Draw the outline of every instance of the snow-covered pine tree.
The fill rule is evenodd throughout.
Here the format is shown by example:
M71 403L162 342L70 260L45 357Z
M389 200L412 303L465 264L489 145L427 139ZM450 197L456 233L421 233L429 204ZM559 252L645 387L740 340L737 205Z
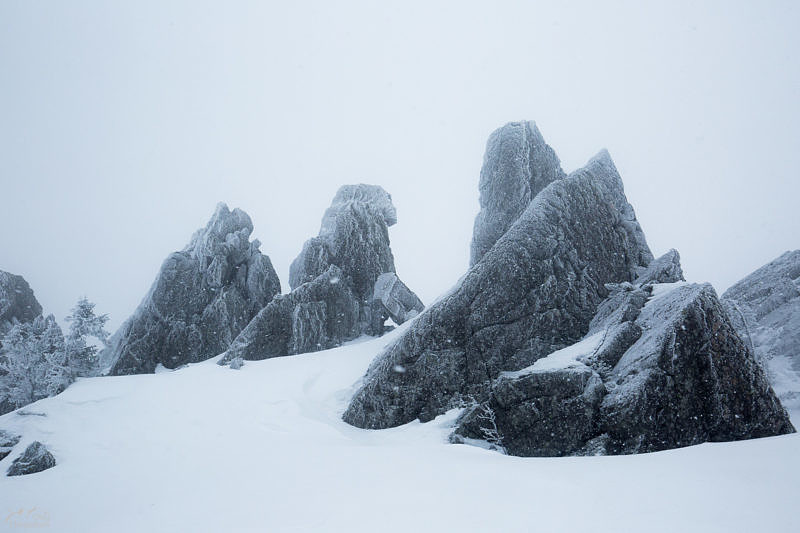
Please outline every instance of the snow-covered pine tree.
M107 314L96 316L94 311L95 305L85 297L81 297L71 311L70 315L66 317L66 321L70 324L68 333L65 340L67 357L67 362L77 376L97 376L100 370L97 354L98 350L97 343L103 346L107 344L109 333L103 329L108 319ZM91 342L92 338L97 342Z
M73 381L73 374L67 365L64 338L61 330L52 314L44 318L40 315L31 322L16 324L3 339L3 349L0 358L0 369L4 375L0 379L0 395L7 397L11 404L18 407L61 392Z

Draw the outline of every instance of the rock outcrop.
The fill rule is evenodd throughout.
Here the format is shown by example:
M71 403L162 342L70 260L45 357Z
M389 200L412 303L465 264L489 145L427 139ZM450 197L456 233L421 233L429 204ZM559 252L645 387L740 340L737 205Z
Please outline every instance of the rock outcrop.
M494 131L489 138L480 175L479 198L481 209L475 220L470 265L477 263L490 248L500 239L523 212L538 193L553 181L566 177L559 160L552 148L546 144L535 123L531 122L512 122Z
M630 205L624 196L622 182L607 152L602 152L583 169L550 184L537 195L513 225L467 273L458 287L416 319L411 328L374 361L369 369L363 386L356 394L343 419L358 427L381 428L398 425L415 419L428 420L463 401L466 396L482 397L487 394L487 383L502 372L521 369L557 349L571 345L584 336L599 304L608 296L607 283L633 281L653 259Z
M13 447L17 445L21 438L19 435L13 434L9 432L4 430L0 430L0 460L4 459L7 456L11 453Z
M226 364L237 359L254 360L328 349L364 334L382 334L385 320L396 313L399 323L422 310L422 303L396 276L394 262L389 242L388 227L396 223L396 212L389 195L379 186L359 184L342 186L324 215L319 236L306 242L301 253L291 265L290 276L291 293L277 297L259 312L234 341L219 364Z
M345 281L341 269L332 264L323 274L304 284L288 294L278 296L258 313L234 341L220 363L225 364L237 358L245 360L256 360L322 350L339 345L360 335L359 308L358 302Z
M791 433L795 429L745 342L738 336L711 285L675 284L637 287L629 292L642 291L651 296L633 315L608 317L602 330L589 335L580 342L537 361L530 368L503 374L492 383L489 400L468 409L459 421L452 440L481 439L492 428L506 451L512 455L543 456L644 453L713 441L728 441ZM491 414L492 426L488 426L486 412Z
M406 332L376 358L342 418L361 428L386 428L419 419L425 422L453 407L465 407L451 438L456 443L478 438L515 455L538 456L640 453L712 441L734 440L787 433L795 431L747 344L741 339L711 285L686 285L675 249L654 261L610 157L603 151L584 168L566 177L559 177L550 148L539 148L535 168L549 168L551 178L530 202L514 221L517 196L497 194L496 208L481 200L486 213L501 213L499 226L480 215L476 223L472 266L453 292L420 315ZM525 183L518 165L491 166L498 140L490 140L481 181L481 191L516 190L507 183ZM509 228L492 245L492 234L505 225ZM514 123L494 133L519 130ZM537 134L536 146L545 146Z
M740 335L752 345L757 358L766 370L776 392L784 403L800 409L800 249L784 254L736 283L723 294L723 300Z
M7 476L13 476L26 475L40 472L56 466L56 461L54 457L41 442L33 441L25 450L21 456L15 459L7 471Z
M373 294L373 316L377 318L376 328L379 332L386 320L390 318L399 325L416 316L424 310L424 306L421 300L391 271L380 275L376 281Z
M323 216L319 236L306 241L300 254L293 262L290 268L290 286L292 290L326 272L329 266L336 265L342 270L346 281L352 288L355 296L364 303L371 297L378 275L387 272L395 272L394 260L390 246L388 228L397 222L396 210L389 195L380 186L360 184L342 186L336 194L332 203Z
M29 322L41 314L42 308L26 280L21 276L2 271L0 271L0 348L2 344L2 338L16 323Z
M113 362L111 373L116 375L153 372L158 364L173 368L188 363L200 361L224 352L255 315L280 291L280 283L268 257L259 251L260 241L249 241L253 226L249 216L239 209L230 210L222 202L205 228L198 231L184 250L171 254L165 261L152 287L138 308L113 337L102 359Z

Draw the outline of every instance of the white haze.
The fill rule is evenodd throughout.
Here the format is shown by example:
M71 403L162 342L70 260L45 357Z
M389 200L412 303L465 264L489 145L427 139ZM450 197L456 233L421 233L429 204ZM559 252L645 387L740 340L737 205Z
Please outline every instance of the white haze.
M24 275L47 311L62 319L80 295L86 295L112 316L112 329L125 319L144 296L166 255L185 246L193 231L206 223L219 200L250 213L255 233L288 290L288 266L307 238L317 234L322 213L341 184L361 182L382 184L393 196L400 221L390 232L398 273L428 303L466 271L473 218L478 209L477 183L486 139L492 130L510 120L533 119L570 172L604 147L610 150L654 253L677 247L689 279L712 281L719 291L785 250L799 248L800 68L797 53L800 4L793 2L570 3L568 7L549 2L363 2L73 2L5 0L0 6L0 269Z

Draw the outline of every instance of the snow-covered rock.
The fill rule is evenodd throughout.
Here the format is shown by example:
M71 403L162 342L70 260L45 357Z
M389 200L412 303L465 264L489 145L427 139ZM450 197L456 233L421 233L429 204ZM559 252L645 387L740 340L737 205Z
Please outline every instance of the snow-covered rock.
M495 243L486 236L499 227L477 220L472 251L485 249L454 291L419 316L404 334L375 359L343 417L346 422L362 428L387 428L417 419L427 421L453 407L471 405L459 419L451 439L456 442L484 441L515 456L625 454L653 451L710 441L734 440L791 433L794 429L746 343L741 340L711 286L685 283L677 250L654 259L623 191L622 181L605 150L582 169L564 178L550 180ZM481 181L483 214L498 214L497 220L511 220L517 198L526 196L525 173L508 162L498 165L517 169L517 177L509 181L509 171L486 171L497 166L498 139L490 140ZM555 156L549 148L541 148L534 163L519 155L507 156L508 161L552 169ZM493 212L484 201L484 190L493 191L496 206ZM525 139L530 129L510 138ZM521 141L509 142L518 151ZM538 134L536 144L545 146Z
M598 305L609 295L605 284L633 281L653 259L630 205L624 195L622 182L608 154L604 151L569 177L553 181L537 195L516 222L466 274L457 289L421 314L402 337L378 356L344 416L345 421L364 428L386 428L417 419L428 420L472 396L481 402L488 394L488 383L502 372L523 368L557 349L571 345L585 336ZM399 366L406 370L401 373L393 370Z
M25 450L22 455L15 459L7 471L7 476L15 476L26 475L40 472L56 466L56 461L54 457L40 441L33 441Z
M766 370L776 392L784 403L800 407L800 249L784 254L755 271L729 288L722 297L741 336L752 344L757 357Z
M421 301L394 275L395 268L387 228L397 222L396 212L389 195L380 186L359 184L342 186L324 215L319 236L306 242L301 253L290 266L291 293L277 297L262 309L235 339L219 364L226 364L235 359L255 360L329 349L364 334L382 334L384 321L392 314L388 309L398 312L398 324L408 318L413 311L422 311Z
M642 335L625 353L606 379L609 394L604 397L601 409L601 432L610 435L608 453L637 453L697 444L702 442L736 440L777 435L795 431L787 415L746 343L739 337L712 287L708 284L676 285L668 292L647 303L634 323L642 329Z
M424 306L421 300L391 271L380 275L376 281L373 294L373 312L376 316L380 328L387 318L391 318L398 325L416 316L424 310Z
M268 257L260 252L258 240L249 241L253 226L249 216L240 209L230 210L221 202L206 227L196 232L188 246L182 251L171 254L165 261L152 287L138 308L111 339L109 348L101 354L101 359L112 365L111 374L153 373L158 363L170 368L205 359L224 352L233 340L250 321L280 290L280 283Z
M660 257L653 260L648 267L632 284L642 286L650 284L654 284L673 283L681 281L685 281L680 263L680 256L677 250L672 249Z
M12 274L4 271L0 271L0 346L2 346L2 336L9 331L15 323L29 322L42 313L42 308L26 280L21 276Z
M278 296L259 312L233 342L219 364L225 364L235 359L256 360L322 350L337 346L360 335L359 305L347 283L343 282L343 273L339 267L331 265L323 274L297 288L290 293Z
M9 455L13 448L20 441L21 437L8 431L4 430L0 430L0 461L4 458Z
M525 210L532 199L545 187L553 181L566 177L559 160L552 148L546 144L535 123L526 121L508 123L491 134L487 143L479 184L481 210L475 219L470 264L474 265L506 232Z
M361 301L369 300L379 274L396 271L387 228L397 222L397 215L390 196L381 186L359 184L341 186L323 217L319 236L311 239L305 243L300 254L293 262L290 268L290 287L294 289L324 273L330 265L337 265L344 273L344 280L350 284L356 297Z
M642 304L637 312L619 321L616 316L606 321L607 330L595 332L574 345L542 358L526 369L503 373L493 382L489 399L465 412L458 421L452 440L485 439L488 434L496 434L496 441L510 454L528 456L590 455L643 453L713 441L726 441L778 435L795 431L749 348L737 334L710 284L669 284L664 291Z

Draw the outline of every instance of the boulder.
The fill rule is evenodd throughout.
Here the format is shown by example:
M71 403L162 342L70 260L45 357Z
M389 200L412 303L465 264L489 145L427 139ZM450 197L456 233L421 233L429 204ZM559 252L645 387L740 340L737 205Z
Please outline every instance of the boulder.
M777 435L794 432L788 417L747 345L738 335L711 285L707 284L693 284L674 287L664 294L657 294L642 310L635 323L644 331L638 340L626 351L605 382L609 391L601 405L601 432L611 437L606 449L610 453L640 453L691 445L709 441L726 441Z
M650 284L661 283L673 283L681 281L685 281L680 263L680 256L677 250L671 249L665 254L654 260L642 274L634 281L634 285L643 286Z
M800 249L784 254L741 280L728 289L722 297L731 318L741 337L752 346L757 358L765 369L772 384L782 401L793 408L800 408Z
M0 460L4 459L7 456L11 453L13 447L17 445L21 438L19 435L16 435L4 430L0 430Z
M56 466L56 461L54 457L41 442L33 441L25 450L21 456L15 459L7 471L7 476L13 476L26 475L40 472Z
M116 375L154 372L158 364L171 368L209 358L225 351L250 320L280 292L280 283L269 259L259 251L260 244L257 240L249 241L253 226L249 216L240 209L230 210L221 202L206 227L196 232L186 249L170 255L163 264L155 282L139 307L112 338L109 346L101 355L101 359L112 364L111 373Z
M470 262L471 266L478 262L485 254L506 232L525 210L533 198L551 182L566 177L559 160L552 148L546 144L535 123L526 121L509 123L493 132L489 138L480 175L479 198L481 209L475 220Z
M417 419L427 420L459 404L469 395L483 402L488 392L487 383L502 372L522 369L555 350L572 344L585 335L598 306L609 294L606 283L632 282L653 259L633 212L624 195L621 180L608 153L603 151L578 172L549 184L531 202L520 217L462 279L457 289L419 316L406 332L375 359L343 418L349 423L364 428L387 428Z
M245 360L257 360L331 348L360 335L359 306L339 267L331 265L324 273L310 282L304 284L288 294L278 296L260 311L233 342L219 363L224 365L237 358Z
M373 293L373 314L377 317L379 332L387 318L391 318L395 323L399 325L416 316L424 310L424 306L421 300L391 271L380 275L376 281Z

